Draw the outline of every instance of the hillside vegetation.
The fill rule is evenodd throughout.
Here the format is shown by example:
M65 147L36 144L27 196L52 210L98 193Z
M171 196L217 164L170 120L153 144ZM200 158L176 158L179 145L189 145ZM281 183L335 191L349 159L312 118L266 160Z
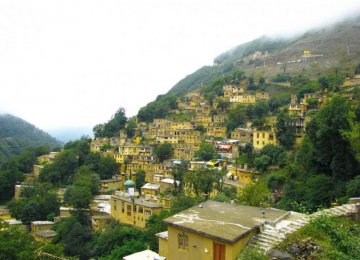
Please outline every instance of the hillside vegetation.
M32 147L37 147L42 145L47 146L51 148L57 147L62 144L45 132L39 129L27 122L17 117L7 114L2 114L0 117L0 165L1 165L14 155L18 155L27 148Z
M315 79L320 75L334 73L341 78L349 76L360 62L360 16L328 27L310 31L302 35L297 36L290 39L282 38L277 39L264 36L249 42L240 45L232 49L221 54L215 58L213 66L204 66L181 80L164 95L159 95L156 100L148 104L140 109L138 115L140 120L148 122L155 118L163 118L170 115L175 103L176 97L180 97L189 92L206 88L205 91L211 91L213 85L220 79L225 79L227 75L240 70L244 72L245 77L257 81L264 77L268 83L273 82L277 83L282 82L287 82L293 77L300 75ZM304 57L304 50L310 50L310 55Z

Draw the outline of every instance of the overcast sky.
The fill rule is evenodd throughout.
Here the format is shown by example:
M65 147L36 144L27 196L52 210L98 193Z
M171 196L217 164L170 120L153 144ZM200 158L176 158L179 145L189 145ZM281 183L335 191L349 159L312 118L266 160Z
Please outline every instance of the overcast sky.
M348 15L360 14L360 0L281 1L273 0L144 0L115 1L105 0L53 0L33 1L0 0L0 112L7 112L16 115L45 130L63 127L92 127L96 124L106 122L119 107L125 107L127 116L135 115L140 107L155 99L157 95L165 93L182 78L204 65L211 65L214 58L219 54L235 46L263 35L287 35L339 20Z

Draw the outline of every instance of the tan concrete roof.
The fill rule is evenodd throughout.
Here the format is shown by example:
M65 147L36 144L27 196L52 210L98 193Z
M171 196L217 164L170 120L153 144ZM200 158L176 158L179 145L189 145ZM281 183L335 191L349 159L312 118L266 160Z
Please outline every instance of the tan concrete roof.
M57 232L53 230L42 230L44 231L39 231L35 234L41 237L48 238L49 238L57 236Z
M199 205L190 208L164 220L164 222L170 225L214 239L227 243L233 244L248 233L259 228L259 225L265 222L274 222L290 213L285 211L271 208L263 208L212 201L205 201L200 208Z

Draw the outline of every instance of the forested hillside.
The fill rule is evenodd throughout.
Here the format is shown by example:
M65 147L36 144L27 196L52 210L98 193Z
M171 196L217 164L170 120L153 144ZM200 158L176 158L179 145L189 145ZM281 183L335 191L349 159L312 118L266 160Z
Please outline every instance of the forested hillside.
M181 80L164 95L159 95L156 100L141 108L138 114L139 119L148 122L156 118L163 118L170 115L175 103L176 97L180 97L191 91L200 90L204 92L211 92L221 81L228 84L237 79L231 76L239 70L244 72L245 79L256 82L262 78L268 83L280 83L290 81L292 77L300 75L315 79L321 74L335 73L340 78L344 78L351 74L360 62L359 50L360 46L360 17L315 30L290 38L272 38L264 36L236 47L215 57L213 66L204 66Z
M13 156L21 153L25 149L31 147L36 147L44 145L52 148L57 147L62 144L45 132L39 129L27 122L21 119L16 117L9 114L1 114L0 117L0 166L6 161Z

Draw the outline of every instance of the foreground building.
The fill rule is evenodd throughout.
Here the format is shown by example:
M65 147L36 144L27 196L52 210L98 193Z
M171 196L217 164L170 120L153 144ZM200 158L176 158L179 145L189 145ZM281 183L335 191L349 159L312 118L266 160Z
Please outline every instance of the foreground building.
M207 201L199 205L190 208L164 220L168 226L168 230L157 234L159 241L159 254L166 257L167 260L187 259L218 260L234 260L255 234L259 233L265 224L274 223L286 217L290 213L281 210L266 208L262 208L211 201Z

